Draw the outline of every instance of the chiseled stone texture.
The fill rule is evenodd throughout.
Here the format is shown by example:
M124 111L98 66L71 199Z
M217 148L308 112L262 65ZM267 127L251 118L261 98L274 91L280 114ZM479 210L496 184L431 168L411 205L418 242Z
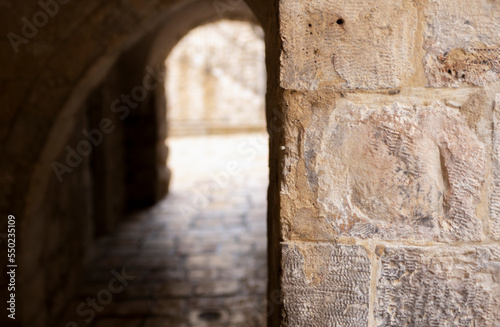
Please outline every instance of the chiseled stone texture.
M282 0L280 4L281 24L281 32L283 44L283 52L281 58L281 86L286 89L305 90L314 90L322 88L359 88L364 89L393 88L399 86L404 79L414 72L412 57L415 52L415 40L417 28L417 6L413 1L396 0Z
M431 101L418 104L390 103L357 103L341 97L330 112L322 133L306 128L304 134L304 157L309 185L316 184L315 195L311 201L317 201L317 215L327 221L332 235L367 238L375 236L386 239L409 239L477 241L483 239L483 223L487 218L487 210L478 210L482 195L485 191L488 161L486 137L478 137L474 129L469 126L470 120L456 108L446 104L447 101ZM294 220L302 220L300 211L296 211ZM308 147L317 147L314 154L308 151ZM475 118L479 120L488 121L485 117ZM295 225L292 230L301 226Z
M489 0L473 0L443 1L431 0L425 11L426 26L424 34L424 47L426 51L425 61L425 70L430 86L439 87L443 86L482 85L499 80L500 74L500 2Z
M377 297L375 307L375 315L377 326L438 326L442 327L455 326L480 326L487 327L500 326L500 247L467 247L454 247L441 248L402 248L396 247L386 248L381 258L381 265L378 275Z
M284 243L282 247L282 266L283 270L282 283L282 288L284 308L284 318L283 322L285 326L354 326L358 327L367 326L368 321L370 275L370 261L364 248L356 245L338 245L327 243L316 243L302 244Z
M492 164L493 170L493 183L490 198L490 212L491 220L490 233L493 238L500 241L500 93L496 94L493 118L494 131L493 132L493 160Z
M349 104L337 111L330 130L337 131L332 139L338 142L333 153L323 150L319 158L327 168L323 173L336 181L335 185L320 182L320 202L326 207L334 207L339 213L336 223L338 228L347 231L353 236L367 237L377 233L391 238L400 237L411 232L427 236L441 235L464 240L478 239L481 225L476 216L476 210L485 172L485 152L484 147L456 110L439 103L417 108L394 103L391 107L368 107ZM322 146L332 145L327 139ZM352 227L345 226L347 220Z

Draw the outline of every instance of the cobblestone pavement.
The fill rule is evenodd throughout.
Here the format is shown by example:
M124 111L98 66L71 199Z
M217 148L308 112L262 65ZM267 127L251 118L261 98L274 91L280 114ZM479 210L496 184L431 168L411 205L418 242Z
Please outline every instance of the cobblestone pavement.
M268 174L267 161L267 136L263 134L243 134L234 136L187 137L169 140L170 152L169 164L173 173L171 192L167 198L151 209L133 215L117 228L114 234L98 240L86 282L74 303L70 303L60 326L124 327L225 326L265 326L265 310L264 301L266 286L266 203Z

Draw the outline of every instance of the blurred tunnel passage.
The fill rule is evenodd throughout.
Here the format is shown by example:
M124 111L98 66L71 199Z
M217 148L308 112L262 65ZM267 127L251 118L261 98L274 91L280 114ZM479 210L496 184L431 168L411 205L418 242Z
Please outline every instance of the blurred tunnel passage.
M69 306L62 322L74 321L80 326L86 325L85 320L91 320L90 326L106 327L121 326L265 326L265 296L267 281L266 193L267 189L267 135L263 133L176 137L169 140L171 152L170 165L173 177L169 196L150 209L133 214L110 235L100 239L94 249L94 259L90 265L87 281ZM117 274L130 279L113 283L113 287L120 290L109 297L110 283ZM226 170L229 162L238 171ZM96 300L95 307L92 306L92 299Z
M128 326L141 327L168 326L266 326L267 248L268 137L265 124L264 96L266 79L262 30L249 22L223 20L198 27L186 35L172 51L165 62L168 136L165 142L168 148L169 194L157 203L145 209L137 209L108 234L104 232L94 245L84 284L79 289L76 296L66 307L60 321L61 326L79 326L88 325L98 327Z

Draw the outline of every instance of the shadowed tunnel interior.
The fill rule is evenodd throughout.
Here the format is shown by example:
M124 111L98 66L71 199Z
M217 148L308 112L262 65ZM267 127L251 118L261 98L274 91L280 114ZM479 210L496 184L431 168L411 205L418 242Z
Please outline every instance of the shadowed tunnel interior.
M225 20L200 26L188 33L174 48L165 62L168 136L166 142L169 150L168 163L171 172L168 196L147 209L140 209L108 231L97 221L96 230L101 232L87 268L86 281L66 307L59 325L119 326L266 326L265 297L267 282L267 241L266 228L268 169L268 140L265 124L264 100L266 79L262 30L250 22ZM90 160L91 174L102 173L102 178L111 173L99 165L103 159L95 155ZM96 209L110 206L102 202L105 185L94 184ZM89 106L89 122L101 120ZM126 171L125 180L133 180L138 171ZM131 144L136 136L132 132L124 144ZM131 100L137 100L132 90ZM148 205L140 198L140 205ZM102 216L107 211L95 213Z
M26 185L20 189L28 201L15 197L17 186L2 188L7 193L3 204L15 211L16 206L25 213L17 220L19 237L18 248L19 275L17 321L6 321L23 326L81 326L166 326L245 325L251 313L256 312L250 322L261 326L267 318L259 307L264 302L267 283L267 245L266 228L268 165L268 143L264 108L266 84L263 40L264 34L252 10L242 1L225 2L220 5L209 0L196 1L168 1L156 7L142 6L89 4L88 11L79 13L89 19L76 22L82 26L67 29L80 35L64 35L58 45L62 48L47 57L37 78L49 80L34 82L32 91L36 100L26 97L23 105L35 109L24 118L22 109L15 114L6 145L15 137L17 123L38 121L47 127L37 127L38 138L26 135L30 142L40 141L38 154L26 159L36 162ZM212 119L201 121L198 111L189 112L186 120L208 126L207 133L225 135L221 137L200 134L178 120L167 118L166 74L165 60L180 40L197 27L222 20L229 24L248 24L247 32L258 40L258 67L248 67L248 62L225 62L238 69L228 72L211 71L203 76L231 78L229 93L234 105L216 99L227 87L205 81L199 102L227 106L220 113L211 109ZM198 194L192 190L194 186L201 187L222 169L210 164L211 160L222 162L242 161L241 172L230 180L218 194L209 189L207 206L196 207ZM233 39L224 42L240 47L239 52L248 57L245 47L248 40L226 26L219 30ZM2 170L8 178L24 166L2 161ZM169 123L172 127L171 151L178 151L168 164L169 150L166 144ZM182 84L187 78L181 75L172 87L180 90L192 86ZM241 115L250 99L258 109ZM185 136L194 133L191 140L176 139L175 129ZM247 163L248 149L255 160L258 170ZM234 58L230 49L221 49L227 56L218 63ZM182 164L174 170L173 166L189 158L192 168ZM184 89L188 99L197 99L199 95ZM184 110L194 109L192 104L184 103ZM76 7L70 3L64 8L68 12ZM110 27L116 34L105 34ZM133 276L130 284L124 276ZM88 38L92 45L81 43ZM253 79L241 74L259 76ZM25 101L36 101L35 107ZM243 151L237 147L247 143ZM64 59L54 57L64 54Z

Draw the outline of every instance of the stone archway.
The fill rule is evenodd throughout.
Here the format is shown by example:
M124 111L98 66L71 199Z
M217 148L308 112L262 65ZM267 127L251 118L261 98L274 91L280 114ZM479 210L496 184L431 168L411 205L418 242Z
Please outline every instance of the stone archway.
M88 218L93 202L88 194L92 187L88 174L81 168L89 164L83 159L85 153L96 151L99 135L90 133L97 128L103 135L113 130L113 121L101 120L95 128L86 126L82 108L98 104L101 96L94 91L99 86L112 80L123 67L129 67L126 78L113 85L113 91L132 90L137 77L142 82L145 67L155 67L160 55L174 45L178 38L197 25L220 18L221 10L231 18L251 17L253 12L241 1L220 1L226 6L218 7L214 1L161 1L145 4L127 3L111 1L104 3L86 3L85 11L76 3L58 3L59 13L53 17L52 28L59 28L56 37L40 28L37 38L27 44L24 53L9 59L17 70L6 70L5 75L11 75L13 81L20 73L25 77L22 83L12 82L12 91L2 100L11 104L8 125L2 126L4 155L10 159L0 164L3 172L2 207L18 216L20 229L19 260L24 272L18 277L23 284L19 297L26 300L19 309L24 319L23 323L29 324L33 321L50 321L49 308L56 311L58 306L71 292L72 287L63 291L57 291L61 280L73 283L77 280L92 233ZM167 153L160 147L149 152L157 172L150 179L158 182L150 183L150 199L161 197L166 191L168 174L161 170ZM143 111L161 107L162 94L149 91L142 104ZM263 1L248 1L266 30L268 12ZM62 182L54 172L54 162L63 163L69 170ZM157 125L152 136L163 141L164 126ZM38 55L37 60L26 63L26 53ZM30 297L34 289L44 290ZM33 6L32 10L35 14L40 8ZM136 63L131 68L128 60L132 60Z

